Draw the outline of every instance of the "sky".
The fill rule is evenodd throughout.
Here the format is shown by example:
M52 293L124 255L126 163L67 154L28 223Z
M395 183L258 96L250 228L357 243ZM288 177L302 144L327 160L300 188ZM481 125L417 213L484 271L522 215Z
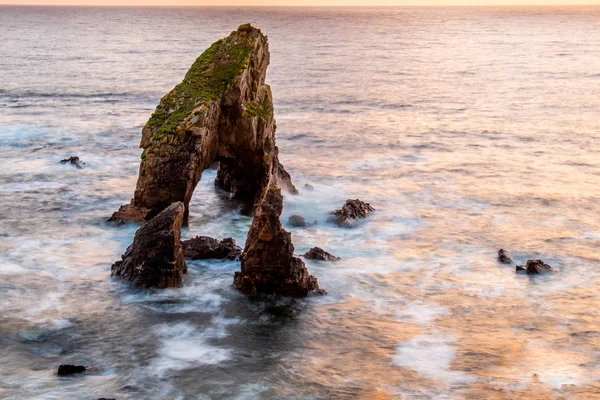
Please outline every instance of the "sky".
M44 5L138 5L154 6L158 5L175 6L214 6L218 5L225 6L320 6L324 5L335 6L404 6L408 5L415 6L423 6L490 5L574 5L593 4L600 5L600 0L0 0L0 4L10 4L27 5L31 4Z

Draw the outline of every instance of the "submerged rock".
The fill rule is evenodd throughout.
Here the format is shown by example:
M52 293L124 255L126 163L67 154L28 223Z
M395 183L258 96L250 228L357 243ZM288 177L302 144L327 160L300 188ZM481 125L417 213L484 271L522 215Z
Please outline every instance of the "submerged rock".
M498 252L498 260L500 263L507 264L511 264L514 262L513 261L510 257L507 251L503 249L500 249Z
M273 181L260 204L252 223L241 260L241 272L236 272L234 279L234 284L237 289L248 294L271 294L294 297L305 297L311 292L315 292L319 289L317 279L309 274L302 260L293 256L294 250L290 233L284 230L280 221L280 217L283 206L283 199L280 188Z
M203 236L196 236L196 237L182 242L184 257L194 260L209 259L224 259L235 260L241 255L242 251L241 247L237 246L235 240L232 238L226 238L220 241L211 237Z
M314 191L314 187L313 186L309 184L305 184L303 187L303 189L310 192Z
M528 260L526 266L517 266L516 269L517 272L524 271L528 274L541 274L554 271L553 267L545 263L541 260Z
M366 218L370 212L374 211L374 209L370 204L357 199L354 200L348 199L342 208L342 209L334 211L332 215L336 216L332 219L340 226L347 227L351 226L351 220L356 219Z
M313 260L330 261L337 261L342 259L338 257L337 257L318 247L314 247L304 254L304 258Z
M71 156L70 158L64 159L59 162L62 164L66 164L68 163L75 166L77 169L81 169L83 168L83 164L78 156Z
M289 217L288 221L288 225L289 225L293 227L306 227L306 222L304 217L297 215L293 215Z
M85 372L87 369L87 367L81 365L77 365L65 364L59 366L57 373L60 376L68 376Z
M111 275L120 277L125 280L130 281L134 287L143 288L159 288L176 287L180 285L184 274L187 270L180 241L181 229L185 209L183 203L177 201L164 210L151 220L142 225L135 234L133 242L127 249L121 260L113 264L111 268Z
M183 201L187 220L189 202L203 172L215 161L220 162L214 185L231 193L231 197L242 204L244 213L251 214L259 204L260 197L270 181L270 176L274 170L280 186L293 193L297 193L289 175L279 161L275 137L275 124L271 88L264 82L270 58L267 39L259 30L247 24L241 26L229 36L216 42L195 61L182 82L161 99L160 103L142 131L141 148L143 148L137 184L133 199L113 215L112 220L128 220L141 221L150 219L174 202Z

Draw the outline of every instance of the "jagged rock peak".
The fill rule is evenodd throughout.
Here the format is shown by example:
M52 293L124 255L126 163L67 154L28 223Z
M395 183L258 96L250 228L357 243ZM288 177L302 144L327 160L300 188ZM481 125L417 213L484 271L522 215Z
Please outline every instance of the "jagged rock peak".
M259 196L269 181L273 170L280 179L280 183L291 192L296 192L288 174L279 162L275 138L275 125L271 88L264 83L270 57L267 38L256 28L246 23L225 38L214 43L194 62L181 83L164 96L142 131L141 144L142 152L138 179L133 200L111 216L111 220L148 220L177 200L184 203L187 217L189 202L203 172L215 161L220 162L215 185L231 193L231 197L241 202L245 213L250 214L255 210Z
M305 297L311 292L320 292L316 278L308 273L303 261L293 256L294 250L290 233L283 229L280 220L283 204L283 199L281 191L273 182L267 190L255 215L246 241L246 245L241 260L241 272L236 272L233 285L241 291L248 294L271 294L294 297Z
M180 202L176 202L161 212L151 220L142 225L135 234L133 242L127 249L121 260L113 264L111 268L111 275L120 277L130 282L134 287L143 288L157 288L178 287L182 282L182 278L187 269L180 240L184 211L184 205Z

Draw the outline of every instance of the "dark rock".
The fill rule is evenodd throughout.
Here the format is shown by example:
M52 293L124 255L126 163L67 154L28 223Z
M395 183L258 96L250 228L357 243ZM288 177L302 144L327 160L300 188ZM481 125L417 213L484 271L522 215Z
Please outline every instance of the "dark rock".
M241 247L237 246L235 240L231 238L226 238L219 242L217 239L205 236L196 236L196 237L182 242L184 257L194 260L209 259L224 259L235 260L241 255L242 251Z
M186 74L185 79L164 97L143 129L140 145L143 149L136 188L131 202L115 213L111 219L141 221L150 219L174 202L182 201L186 209L184 223L187 219L189 202L204 170L218 160L219 164L215 186L231 193L230 198L242 204L242 213L252 214L257 208L274 170L281 187L292 193L298 193L289 176L279 161L275 137L276 124L274 118L271 88L264 82L270 58L267 39L259 30L247 24L241 26L228 37L217 41L199 57Z
M65 164L70 163L68 164L74 165L77 169L81 169L83 168L83 164L77 156L72 156L68 158L61 160L60 163Z
M86 371L87 367L81 365L77 365L65 364L59 366L57 373L60 376L67 376L82 373Z
M118 276L125 280L130 281L134 287L143 288L159 288L176 287L181 284L183 275L187 270L180 241L181 229L185 209L183 203L177 202L171 205L145 224L136 232L133 242L127 249L121 260L111 266L112 276Z
M374 208L369 204L357 199L354 200L348 199L342 208L342 209L334 211L333 214L335 216L334 220L336 224L340 226L347 227L351 226L351 220L355 219L366 218L370 212L374 211Z
M306 227L307 225L304 217L297 215L293 215L289 217L288 221L288 225L292 226L293 227Z
M514 262L513 261L510 257L507 251L503 249L500 249L498 252L498 260L500 263L507 264L511 264Z
M314 187L313 186L309 184L305 184L303 187L303 189L310 192L314 191Z
M337 261L342 259L338 257L337 257L318 247L314 247L304 254L304 258L313 260L330 261Z
M541 274L549 272L553 272L553 268L550 265L546 264L541 260L528 260L525 267L521 266L516 266L516 271L524 271L528 274Z
M241 272L236 272L234 279L234 284L237 289L248 294L271 294L294 297L305 297L311 292L317 292L319 288L317 279L309 274L302 260L293 256L294 250L290 233L284 230L280 221L280 217L283 206L283 198L280 190L274 180L265 194L253 220L246 242L246 246L241 259Z

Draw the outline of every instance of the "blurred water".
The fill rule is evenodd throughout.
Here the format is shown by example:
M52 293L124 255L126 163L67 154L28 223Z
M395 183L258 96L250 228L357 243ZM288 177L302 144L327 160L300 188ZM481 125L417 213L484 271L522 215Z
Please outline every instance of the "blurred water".
M49 8L0 7L0 349L0 399L90 399L103 396L121 399L390 399L543 399L550 398L586 399L600 397L599 195L600 171L600 8L375 8L371 9ZM136 226L114 229L103 221L131 197L137 176L140 130L163 94L179 82L195 58L211 43L247 21L257 25L270 37L272 58L268 79L274 92L281 158L299 187L310 182L316 190L286 199L283 220L296 213L321 222L315 228L291 229L298 254L317 244L344 259L336 264L306 262L329 296L297 301L255 302L230 287L238 262L192 262L183 289L139 292L110 277L110 266L131 242ZM231 210L213 190L214 171L206 171L192 203L190 225L182 235L234 236L242 245L251 220ZM325 223L326 215L348 198L360 198L373 204L378 212L354 229L340 229ZM539 256L559 270L554 276L529 278L495 262L495 252L504 246L518 263ZM59 379L54 372L62 362L93 365L89 375ZM76 154L87 164L82 171L57 162Z

